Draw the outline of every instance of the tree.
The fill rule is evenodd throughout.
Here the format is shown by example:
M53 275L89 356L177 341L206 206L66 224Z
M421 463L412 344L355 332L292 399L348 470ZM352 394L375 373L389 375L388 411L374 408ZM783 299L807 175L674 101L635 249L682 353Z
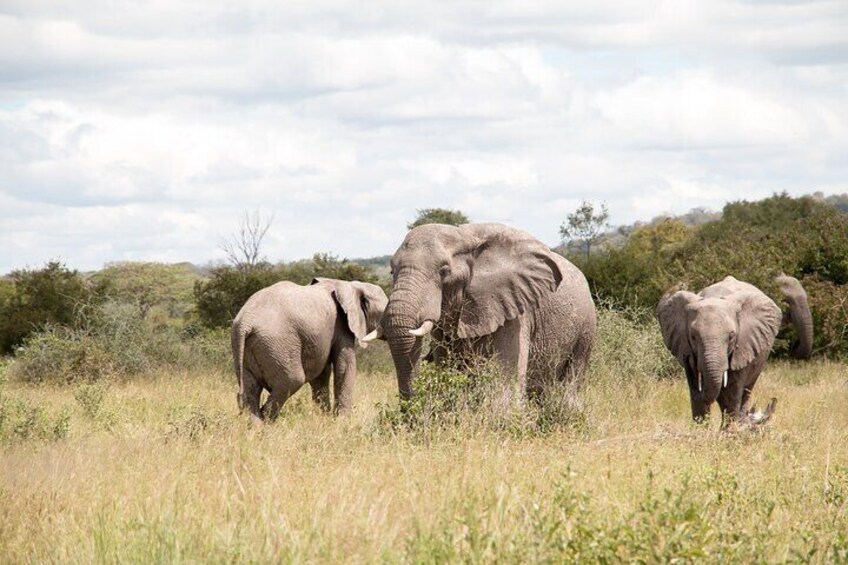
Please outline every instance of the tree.
M609 213L606 203L602 203L599 212L595 212L594 204L589 201L584 201L574 213L568 215L567 221L562 224L559 231L563 239L580 240L585 244L587 261L590 255L592 245L609 225L608 223Z
M444 224L456 226L469 223L469 218L459 210L451 210L440 208L427 208L417 210L417 216L415 220L406 226L411 230L416 227L427 224Z
M3 300L0 304L0 353L10 353L30 334L49 324L70 326L76 323L79 308L88 303L92 297L91 292L78 272L68 268L60 262L50 261L43 269L26 269L13 271L8 278L14 286L11 290L4 284Z
M261 244L273 220L273 215L267 218L262 218L261 213L257 210L252 213L245 211L244 216L240 223L239 231L231 235L229 239L223 239L220 244L220 248L225 252L229 261L236 269L249 271L256 268L258 264L264 261L261 255Z

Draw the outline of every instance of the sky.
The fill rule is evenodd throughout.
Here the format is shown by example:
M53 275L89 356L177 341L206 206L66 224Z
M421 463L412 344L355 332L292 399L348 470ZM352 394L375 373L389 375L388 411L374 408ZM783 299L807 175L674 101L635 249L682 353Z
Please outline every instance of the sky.
M559 242L558 225L584 200L607 203L613 225L701 207L719 210L726 201L764 198L775 192L836 194L848 191L848 2L685 0L664 2L509 0L432 2L244 1L223 3L159 0L145 2L0 0L0 273L59 260L76 269L95 270L112 261L137 260L202 263L224 259L220 241L236 231L246 210L274 217L263 247L268 260L291 260L326 251L345 258L392 254L419 208L458 208L475 221L501 221L528 231L552 246Z

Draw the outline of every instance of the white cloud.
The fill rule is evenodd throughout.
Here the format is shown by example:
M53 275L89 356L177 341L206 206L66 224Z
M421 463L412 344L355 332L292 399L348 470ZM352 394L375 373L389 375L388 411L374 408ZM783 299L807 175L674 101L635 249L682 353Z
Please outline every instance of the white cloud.
M216 8L204 2L50 2L8 0L0 10L0 272L57 257L86 270L115 259L204 260L219 258L218 238L233 231L244 209L276 213L266 252L274 259L303 257L320 250L358 257L393 252L417 207L458 207L476 219L508 221L554 244L560 222L582 199L606 200L617 224L702 205L718 208L728 199L761 197L780 189L798 193L848 191L848 110L846 106L848 5L841 1L785 2L688 1L671 3L514 1L425 4L369 3L368 8L331 0L303 3L256 0Z

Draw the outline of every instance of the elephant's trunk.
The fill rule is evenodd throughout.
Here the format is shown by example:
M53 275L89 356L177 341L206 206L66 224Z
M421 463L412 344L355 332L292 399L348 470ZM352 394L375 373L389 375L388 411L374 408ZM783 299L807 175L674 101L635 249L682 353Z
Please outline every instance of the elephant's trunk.
M814 333L812 317L806 295L797 297L793 300L788 301L790 305L790 316L797 333L798 338L793 344L791 350L792 356L797 359L809 359L812 353Z
M722 342L704 344L705 349L702 361L698 363L702 381L703 391L708 398L716 398L721 390L727 384L727 373L729 368L729 364L726 349L726 344Z
M420 304L411 293L402 290L398 290L393 293L385 312L382 323L384 335L388 341L396 370L399 394L402 398L407 399L412 396L412 383L418 372L422 345L422 338L408 333L421 325L420 314Z

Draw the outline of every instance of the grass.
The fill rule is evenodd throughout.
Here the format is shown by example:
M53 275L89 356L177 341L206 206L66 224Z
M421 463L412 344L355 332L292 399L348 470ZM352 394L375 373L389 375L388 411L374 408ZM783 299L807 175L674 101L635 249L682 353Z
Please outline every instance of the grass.
M380 428L380 411L397 402L394 375L382 370L359 375L355 413L337 419L318 412L304 389L286 405L277 424L253 430L236 411L234 376L213 372L152 374L130 381L102 381L72 385L30 384L0 377L0 562L420 562L705 561L719 562L847 561L848 551L848 365L823 361L807 363L775 362L768 366L754 394L758 399L779 398L777 414L765 433L720 434L717 413L707 429L690 424L687 387L677 378L656 378L639 362L631 372L609 353L596 359L583 391L585 425L524 434L460 422L429 435Z

